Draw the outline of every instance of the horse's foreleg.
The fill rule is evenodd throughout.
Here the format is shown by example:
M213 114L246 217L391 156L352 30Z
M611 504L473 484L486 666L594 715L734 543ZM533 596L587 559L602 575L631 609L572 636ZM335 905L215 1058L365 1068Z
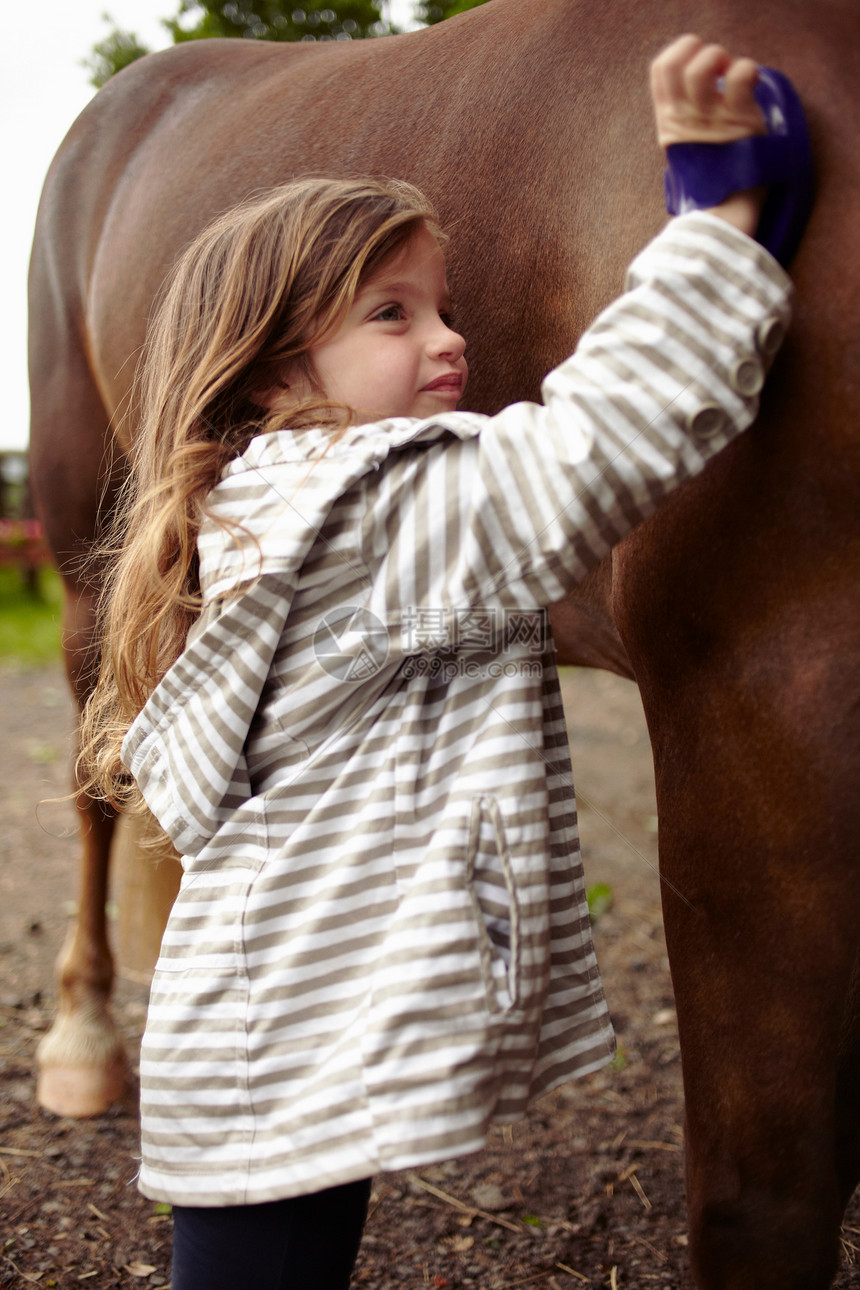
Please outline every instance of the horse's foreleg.
M37 1057L39 1065L38 1100L45 1108L57 1114L76 1117L97 1115L123 1096L127 1074L124 1048L110 1012L109 1003L113 979L113 963L107 939L105 907L107 895L108 861L114 819L82 794L78 801L84 832L76 919L58 963L60 994L58 1014L52 1027L39 1046Z
M809 688L797 704L787 672L765 665L750 685L698 674L694 683L646 700L655 748L666 934L677 1001L686 1101L687 1175L691 1255L702 1290L825 1290L835 1271L848 1168L840 1138L848 1111L839 1107L840 1066L844 1063L860 911L860 878L856 867L857 798L849 782L858 759L844 717L814 683L815 661L794 660L793 672ZM858 1139L855 1132L851 1165L856 1175Z
M92 372L85 334L85 307L80 295L87 255L75 248L91 245L86 214L91 195L85 182L77 190L77 167L73 159L55 170L40 209L30 271L30 362L31 384L30 482L34 501L64 583L63 658L76 702L81 709L93 685L99 652L95 632L96 568L85 559L101 539L123 471L122 458L111 448L110 416ZM80 794L77 801L82 837L77 921L60 960L59 1017L39 1048L39 1099L50 1111L73 1116L95 1114L105 1109L124 1089L123 1047L108 1011L113 966L107 942L105 903L113 818L96 803ZM70 186L61 198L58 189L68 182Z
M58 1017L40 1045L37 1056L39 1064L38 1100L45 1108L58 1114L77 1117L99 1114L123 1095L126 1083L126 1060L122 1042L111 1015L109 1003L113 980L113 962L107 938L106 909L110 848L115 819L113 814L82 792L75 799L83 832L76 919L58 963L60 992ZM92 681L94 616L91 592L69 584L65 590L64 655L71 688L82 706Z

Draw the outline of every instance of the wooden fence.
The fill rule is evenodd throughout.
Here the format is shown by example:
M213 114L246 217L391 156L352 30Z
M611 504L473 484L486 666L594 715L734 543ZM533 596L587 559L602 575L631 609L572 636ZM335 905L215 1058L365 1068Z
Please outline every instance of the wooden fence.
M0 456L0 567L16 567L21 571L22 577L28 584L33 585L39 569L52 562L40 521L34 517L29 489L26 452L18 451L1 451Z

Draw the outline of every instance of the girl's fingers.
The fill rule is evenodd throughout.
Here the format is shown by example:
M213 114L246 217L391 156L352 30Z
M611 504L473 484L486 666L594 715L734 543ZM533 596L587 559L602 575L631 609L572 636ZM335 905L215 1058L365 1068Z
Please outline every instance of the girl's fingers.
M753 94L758 74L756 63L750 58L734 59L722 45L704 44L697 36L685 35L672 42L654 61L651 68L651 87L657 122L658 140L662 146L685 141L726 142L764 131L765 127Z
M718 104L721 98L717 85L718 78L725 74L732 62L730 54L721 46L713 44L703 46L689 61L683 71L683 81L688 99L699 112L706 113L714 109Z
M652 92L655 102L668 104L681 99L685 96L684 69L692 57L702 48L703 42L695 35L687 34L676 39L655 58L651 65L651 80Z
M727 111L739 119L749 118L750 128L756 132L764 132L765 125L754 96L754 91L758 78L758 66L752 58L738 58L726 72L723 92Z

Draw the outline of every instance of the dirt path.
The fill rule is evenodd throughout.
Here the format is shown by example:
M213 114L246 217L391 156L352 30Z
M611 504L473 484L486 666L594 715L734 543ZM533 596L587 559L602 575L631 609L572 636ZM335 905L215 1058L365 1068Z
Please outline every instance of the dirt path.
M598 953L620 1044L616 1066L544 1098L523 1123L495 1135L487 1151L454 1163L377 1180L355 1285L373 1290L407 1287L568 1290L585 1285L631 1290L689 1290L682 1180L680 1061L656 877L656 823L649 749L637 692L632 686L606 674L575 671L564 679L588 881L610 885L615 901L595 926ZM76 846L69 803L36 803L65 793L71 714L59 669L0 674L0 697L5 735L0 750L6 821L0 847L0 1288L167 1286L169 1279L169 1217L135 1191L136 1122L133 1101L95 1122L74 1122L47 1115L34 1106L34 1049L52 1013L54 989L52 966L74 898ZM133 1056L145 1012L145 990L132 974L117 983L117 1013ZM849 1265L835 1284L841 1290L860 1285L860 1276ZM860 1212L853 1210L845 1231L849 1244L860 1230Z

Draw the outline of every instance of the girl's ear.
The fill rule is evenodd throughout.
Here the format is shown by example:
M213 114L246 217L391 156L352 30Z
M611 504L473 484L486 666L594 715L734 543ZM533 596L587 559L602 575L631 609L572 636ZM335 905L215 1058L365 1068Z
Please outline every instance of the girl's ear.
M265 389L253 392L251 398L255 404L270 411L276 411L289 397L290 383L285 380L278 380L275 384Z
M290 360L279 370L277 366L270 367L269 372L260 372L261 387L251 393L251 398L257 405L270 411L287 411L304 400L320 393L314 382L312 366L309 362L307 355L303 354Z

